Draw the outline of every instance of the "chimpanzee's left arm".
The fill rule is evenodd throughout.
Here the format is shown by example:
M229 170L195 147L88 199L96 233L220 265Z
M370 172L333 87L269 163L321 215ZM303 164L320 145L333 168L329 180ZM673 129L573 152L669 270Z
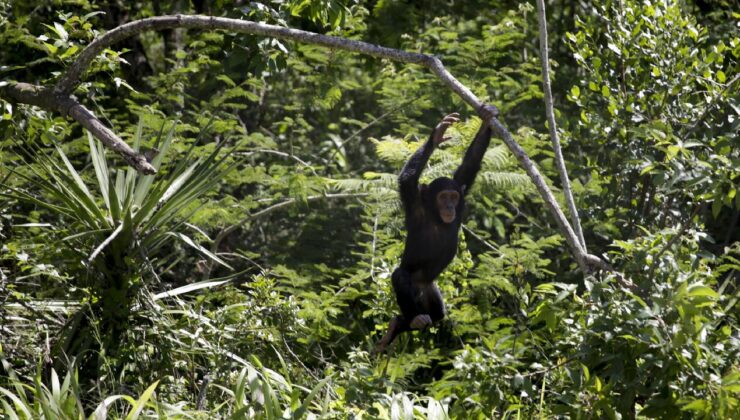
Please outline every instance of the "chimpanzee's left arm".
M473 141L467 150L462 162L454 174L455 181L460 185L465 187L464 194L469 191L481 166L482 159L490 143L492 132L489 123L490 119L498 116L498 110L493 105L485 105L481 107L480 113L482 118L481 127Z

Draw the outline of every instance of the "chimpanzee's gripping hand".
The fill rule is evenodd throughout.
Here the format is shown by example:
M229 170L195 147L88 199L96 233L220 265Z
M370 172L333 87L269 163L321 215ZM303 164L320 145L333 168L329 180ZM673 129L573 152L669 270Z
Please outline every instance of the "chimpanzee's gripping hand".
M488 104L483 104L478 111L479 116L483 119L484 122L488 122L490 119L495 118L499 116L499 110L494 105Z

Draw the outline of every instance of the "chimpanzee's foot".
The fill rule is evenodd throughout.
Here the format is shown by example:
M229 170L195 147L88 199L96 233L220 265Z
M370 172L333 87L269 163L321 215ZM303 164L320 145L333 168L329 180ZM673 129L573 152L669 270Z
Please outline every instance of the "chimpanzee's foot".
M400 324L398 319L394 316L389 323L388 329L386 333L378 343L373 351L374 354L380 353L385 351L386 347L393 341L395 337L398 333L396 330L400 329Z
M417 329L421 330L432 324L432 318L427 314L419 314L411 321L410 326L413 329Z

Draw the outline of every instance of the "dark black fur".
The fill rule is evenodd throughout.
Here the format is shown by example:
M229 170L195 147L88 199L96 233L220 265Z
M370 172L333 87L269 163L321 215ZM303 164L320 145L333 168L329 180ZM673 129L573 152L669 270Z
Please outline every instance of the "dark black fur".
M416 151L403 168L399 178L399 190L404 209L407 234L404 251L400 265L393 273L392 283L401 312L391 323L389 330L389 339L384 345L390 344L399 333L410 330L410 323L417 315L428 314L434 323L444 318L445 310L442 296L434 281L453 259L457 251L458 235L465 206L464 195L469 190L480 168L483 156L490 142L491 131L488 125L484 122L466 153L462 163L456 171L453 178L441 177L436 179L429 185L419 185L419 177L435 147L434 133L424 145ZM456 209L455 219L450 223L443 223L435 203L437 194L444 190L456 190L460 195L460 200Z

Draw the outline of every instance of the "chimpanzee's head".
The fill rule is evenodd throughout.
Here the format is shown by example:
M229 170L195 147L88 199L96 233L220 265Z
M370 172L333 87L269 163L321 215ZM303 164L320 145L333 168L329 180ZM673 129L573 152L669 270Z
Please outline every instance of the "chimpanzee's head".
M437 215L441 221L448 224L455 221L458 213L462 210L461 202L465 187L458 184L455 180L445 177L436 178L429 186L424 186L423 197L424 202L428 210Z

